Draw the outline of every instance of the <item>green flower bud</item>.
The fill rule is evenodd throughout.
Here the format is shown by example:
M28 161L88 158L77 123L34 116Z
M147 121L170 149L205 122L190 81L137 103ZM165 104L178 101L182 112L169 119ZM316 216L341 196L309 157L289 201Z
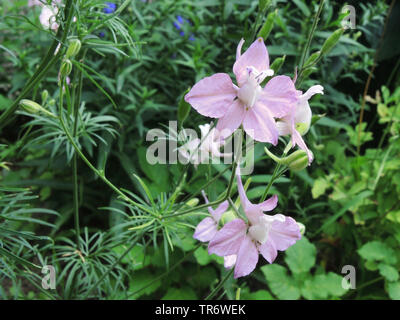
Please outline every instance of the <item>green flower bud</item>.
M42 104L45 104L48 98L49 94L47 90L43 90L41 95L42 99Z
M265 41L268 37L274 25L275 15L276 17L277 11L276 9L274 12L269 13L263 25L258 34L258 37L262 37L264 40Z
M69 45L65 56L66 58L67 59L72 58L76 56L80 50L81 46L81 43L79 39L72 39L69 41Z
M321 51L318 51L314 53L310 55L310 56L307 60L304 65L307 66L314 64L316 61L321 55Z
M333 32L331 36L329 36L327 40L324 43L321 49L321 55L325 55L330 52L339 40L344 31L344 29L339 29L334 32Z
M199 203L199 199L197 198L193 198L186 202L186 205L190 207L194 207Z
M304 235L304 234L306 230L306 229L305 225L299 222L296 222L298 225L300 229L300 234L303 235Z
M43 109L43 107L37 103L31 100L26 99L22 99L19 104L26 112L31 113L37 113Z
M285 61L286 55L284 55L284 56L276 58L273 62L270 67L273 71L274 69L274 73L277 74L280 69Z
M71 73L72 69L72 64L70 60L68 59L64 59L61 65L60 72L60 76L64 78L68 76Z
M309 163L309 160L307 154L304 150L297 150L288 156L282 159L281 158L282 163L288 166L290 170L295 171L299 171L307 167Z

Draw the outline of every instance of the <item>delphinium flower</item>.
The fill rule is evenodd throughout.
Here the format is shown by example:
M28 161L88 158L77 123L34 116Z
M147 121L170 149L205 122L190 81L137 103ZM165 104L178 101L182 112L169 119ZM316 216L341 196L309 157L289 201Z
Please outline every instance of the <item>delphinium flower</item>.
M274 119L285 117L291 111L291 107L297 100L297 93L293 81L287 76L276 76L269 80L264 89L260 85L267 76L272 76L274 71L269 68L269 55L262 38L257 38L242 55L241 50L244 42L243 38L238 45L233 71L236 77L238 86L234 85L229 75L225 73L218 73L203 79L196 83L184 98L196 111L205 116L213 118L218 118L217 129L231 134L242 124L247 134L257 141L277 144L279 133Z
M176 17L176 21L173 24L178 31L179 29L179 33L181 37L185 36L185 32L183 29L183 28L185 24L190 25L190 24L189 20L186 19L179 15ZM194 34L190 35L188 39L191 41L194 41L195 39Z
M225 257L225 266L229 268L234 266L234 277L236 278L248 275L254 270L257 264L260 253L271 264L277 256L277 251L284 251L295 243L301 238L300 227L293 218L280 214L272 215L267 215L262 212L273 210L277 204L277 196L274 196L267 200L259 204L252 204L247 197L241 180L240 173L237 173L237 182L240 199L242 207L247 217L247 222L240 218L234 219L223 226L210 241L208 249L209 254L215 254L219 256Z
M39 19L42 25L45 29L57 30L59 26L59 25L56 21L56 17L58 13L58 7L51 5L46 5L42 7L42 10L40 14Z
M312 114L308 101L313 95L318 93L323 95L323 87L320 85L315 85L311 87L303 94L302 91L297 90L297 102L293 106L294 110L284 117L280 119L277 123L279 135L291 135L292 141L292 146L298 145L302 149L307 152L310 163L313 159L312 154L308 148L302 137L304 135L308 132L311 124Z
M211 124L205 124L199 126L201 133L201 139L195 138L190 140L178 149L181 156L188 161L190 160L195 166L202 163L209 163L209 161L215 158L226 157L231 156L231 154L220 153L220 149L224 144L224 139L220 132L215 128L211 128Z
M220 220L223 213L225 213L229 205L228 201L224 201L214 210L211 206L207 208L210 216L203 219L197 226L194 233L193 237L198 240L202 242L208 242L214 237L218 230L218 225ZM209 203L208 199L203 190L202 194L207 205Z
M117 7L115 3L111 2L105 2L106 7L103 8L103 12L107 14L111 14L114 13Z

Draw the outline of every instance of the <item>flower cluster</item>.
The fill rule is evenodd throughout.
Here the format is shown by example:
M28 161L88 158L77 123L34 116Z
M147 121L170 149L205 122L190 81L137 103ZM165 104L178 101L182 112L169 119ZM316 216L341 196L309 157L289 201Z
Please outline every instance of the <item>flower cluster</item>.
M190 21L186 19L179 15L176 17L176 21L173 24L178 31L179 29L179 32L180 36L184 37L185 35L185 31L183 30L185 25L191 25ZM191 34L188 39L191 41L194 41L195 39L194 35L192 34Z
M311 112L308 101L314 93L323 93L323 87L319 85L311 87L305 94L295 88L295 82L286 75L279 75L271 78L262 89L261 84L268 77L273 76L274 72L269 66L269 55L262 38L258 38L248 49L245 53L241 55L241 49L244 43L243 38L239 43L236 55L236 61L233 67L233 72L236 77L237 85L233 84L229 75L225 73L218 73L197 82L185 97L185 101L189 103L196 111L205 116L218 119L217 129L229 135L242 125L246 133L256 141L277 144L279 135L291 135L292 146L297 145L308 153L310 164L312 160L312 154L307 147L302 137L307 132L311 122Z
M319 85L312 86L304 93L295 87L296 80L284 75L274 76L274 72L269 66L269 55L262 38L258 38L242 55L241 50L244 43L243 38L239 43L233 68L237 84L233 84L229 75L225 73L218 73L200 80L186 95L185 99L196 111L205 116L218 119L216 131L220 133L217 140L207 141L209 153L215 155L219 153L219 142L231 135L237 129L242 126L245 132L256 141L277 145L279 136L289 135L292 148L297 145L307 157L309 165L314 157L302 137L309 129L312 115L308 100L316 93L323 94L323 87ZM224 257L226 269L234 267L234 278L249 275L256 267L260 253L270 264L276 259L278 251L284 251L294 244L301 238L300 225L292 218L282 214L268 215L264 213L272 210L277 206L278 198L274 196L258 204L251 203L247 197L241 179L239 166L236 177L241 206L245 214L245 218L237 211L237 218L220 227L221 215L230 207L227 201L221 203L217 209L208 208L210 216L201 221L196 228L194 238L204 242L209 242L208 249L209 254L215 254ZM197 140L189 145L189 149L194 147L201 148ZM263 82L268 79L267 83L262 87ZM205 201L209 203L204 193Z

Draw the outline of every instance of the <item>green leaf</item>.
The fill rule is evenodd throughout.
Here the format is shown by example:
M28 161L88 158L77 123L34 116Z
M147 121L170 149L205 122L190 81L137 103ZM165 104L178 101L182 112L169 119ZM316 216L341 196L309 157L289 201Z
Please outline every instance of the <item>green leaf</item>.
M365 244L359 249L358 250L359 255L363 258L367 260L376 260L385 262L389 264L393 264L396 263L397 259L394 250L383 243L379 241L372 241Z
M320 177L314 181L314 184L311 191L312 191L312 195L313 199L315 199L324 194L325 192L330 186L329 182L323 177Z
M275 300L273 296L268 291L264 290L259 290L254 292L243 294L241 300Z
M379 269L379 273L389 281L393 282L398 280L399 278L399 274L397 270L392 266L382 263L380 263L378 267Z
M181 126L184 122L188 116L190 112L191 108L190 104L185 101L184 98L186 94L190 91L190 88L186 90L181 99L178 106L178 120Z
M304 236L301 240L297 241L297 243L291 247L286 251L285 261L288 265L290 269L293 273L303 273L307 272L314 266L316 259L316 247L307 240Z
M197 298L196 294L195 293L192 289L188 287L183 287L185 288L169 288L169 289L165 295L163 296L161 300L196 300Z
M199 247L194 253L196 260L199 264L203 266L209 264L212 260L211 256L210 256L205 248L201 247Z
M291 277L287 275L287 270L282 265L272 264L261 267L261 270L264 274L267 280L269 286L271 290L279 299L286 300L296 300L300 298L300 291L295 281Z
M393 300L400 300L400 282L390 282L392 283L388 283L388 291L389 297Z
M156 275L152 272L151 272L148 269L144 270L140 270L135 272L132 277L130 281L129 291L132 292L136 292L134 291L140 290L140 291L132 297L137 298L145 294L150 294L156 291L161 285L161 281L160 280L154 281L156 282L151 283L153 281ZM150 286L149 283L150 283L152 284Z

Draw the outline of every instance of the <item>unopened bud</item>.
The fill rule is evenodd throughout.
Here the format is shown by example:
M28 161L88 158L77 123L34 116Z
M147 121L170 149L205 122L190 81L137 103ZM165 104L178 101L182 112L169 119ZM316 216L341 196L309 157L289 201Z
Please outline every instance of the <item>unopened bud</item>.
M19 104L23 109L29 113L37 113L43 109L43 107L37 103L31 100L26 99L22 99Z
M190 207L194 207L199 203L199 199L198 198L194 198L189 200L186 202L186 205Z
M81 43L79 39L72 39L69 41L69 45L66 54L66 59L72 58L76 56L80 50L81 48Z
M274 70L274 73L277 74L280 69L285 61L286 55L284 55L284 56L276 58L273 62L270 67L270 69Z
M304 234L306 230L306 229L305 225L299 222L296 222L299 227L300 231L300 234L303 235L304 235Z
M310 55L310 56L307 60L304 65L307 66L314 64L321 55L321 51L318 51L314 53Z
M68 59L64 59L61 65L60 72L60 76L64 78L68 76L71 73L72 69L72 64L70 60Z
M288 156L284 158L281 159L283 164L287 165L291 171L299 171L305 168L309 165L309 159L306 151L302 150L297 150Z
M262 37L264 40L265 41L268 37L274 25L275 15L276 17L277 11L276 9L274 12L269 13L263 25L258 34L258 37Z
M324 43L321 49L321 55L325 55L330 52L339 40L344 31L344 29L339 29L334 32L333 32L331 36L329 36L327 40Z
M42 104L45 104L48 98L49 94L47 90L43 90L41 95L42 99Z

